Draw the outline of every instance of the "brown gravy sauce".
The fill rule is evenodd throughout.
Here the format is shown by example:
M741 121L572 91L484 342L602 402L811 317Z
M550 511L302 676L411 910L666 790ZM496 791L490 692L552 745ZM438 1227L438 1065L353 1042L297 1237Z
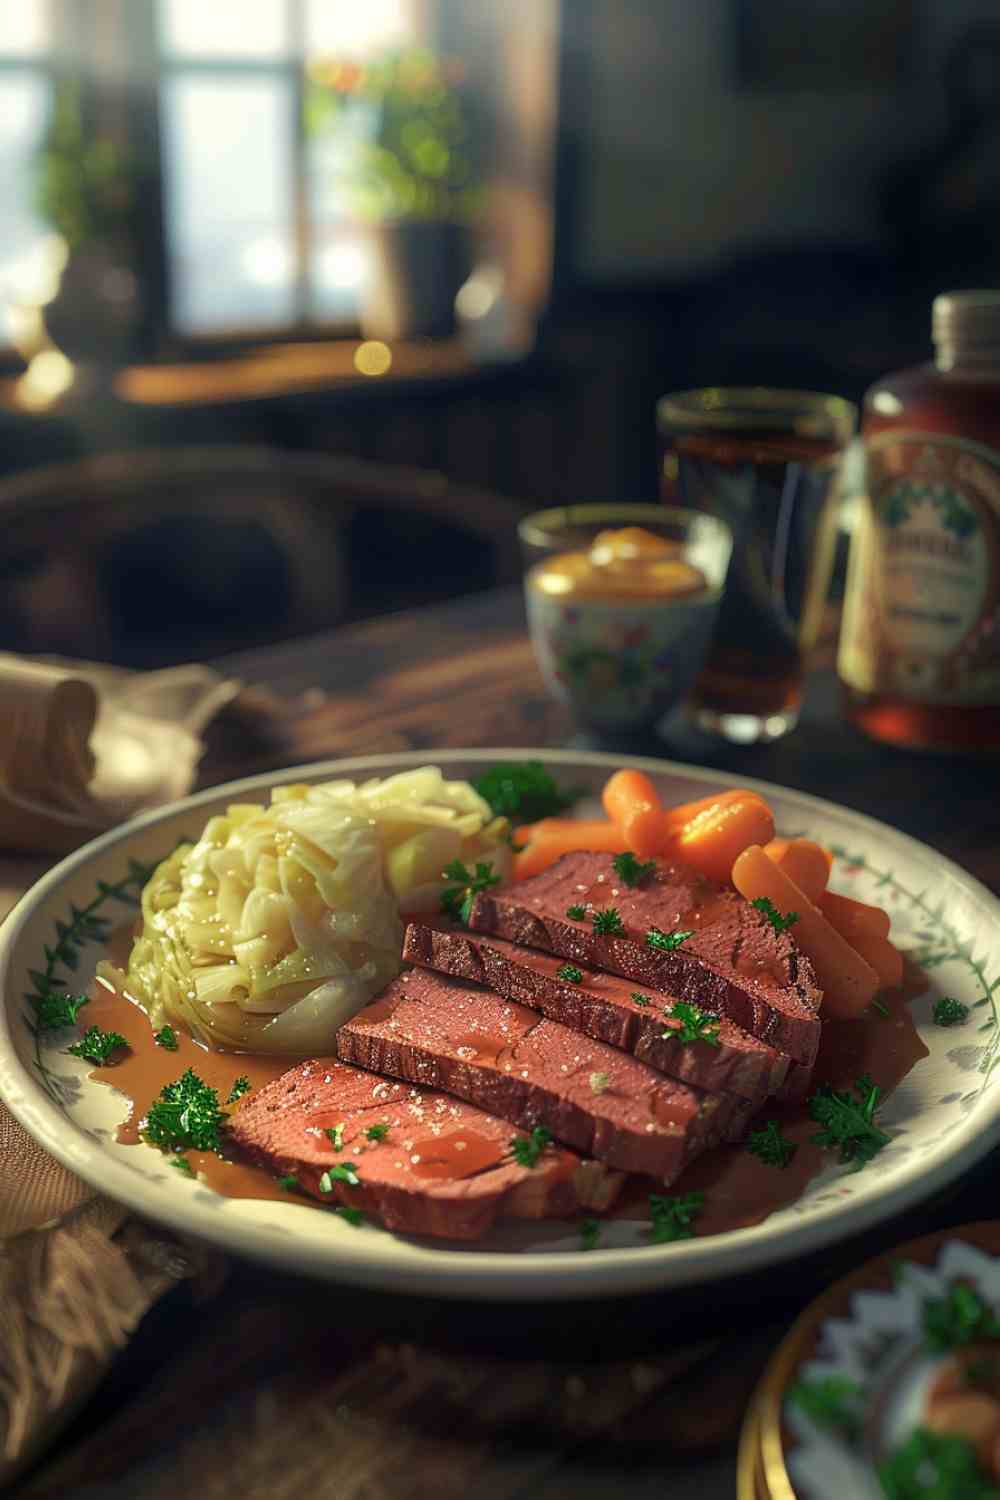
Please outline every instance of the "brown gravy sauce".
M118 1128L117 1139L126 1145L139 1143L141 1122L160 1090L190 1067L225 1100L237 1076L247 1076L254 1092L289 1069L298 1059L209 1050L175 1025L178 1047L172 1052L155 1044L148 1016L136 1001L96 980L85 1015L87 1024L122 1033L131 1048L120 1062L91 1070L90 1077L119 1091L129 1102L128 1116ZM802 1104L776 1105L763 1109L759 1120L778 1119L784 1134L799 1146L791 1165L783 1170L766 1165L740 1145L716 1147L693 1162L667 1191L671 1196L701 1189L706 1203L697 1223L699 1236L752 1225L797 1199L813 1177L830 1161L829 1154L810 1142L817 1128ZM901 987L880 997L889 1014L856 1021L825 1021L814 1083L848 1090L860 1074L868 1072L887 1096L927 1053L909 1014L908 1002L925 992L929 984L922 971L908 962ZM200 1180L213 1190L230 1197L289 1201L287 1193L266 1170L193 1149L184 1153ZM652 1179L631 1179L610 1217L648 1221L648 1195L665 1190ZM475 1171L497 1161L497 1144L465 1133L462 1166ZM455 1177L458 1164L438 1139L421 1151L428 1177ZM124 930L109 943L108 958L120 968L127 962L132 932Z

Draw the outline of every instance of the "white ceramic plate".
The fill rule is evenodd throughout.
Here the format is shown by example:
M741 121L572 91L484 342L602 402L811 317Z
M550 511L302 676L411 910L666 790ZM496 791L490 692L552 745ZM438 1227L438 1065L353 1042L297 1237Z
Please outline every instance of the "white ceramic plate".
M750 1228L663 1246L644 1244L641 1227L623 1220L606 1225L600 1248L582 1254L574 1225L505 1225L475 1248L454 1248L398 1237L371 1225L358 1229L305 1205L225 1199L171 1171L155 1149L114 1143L114 1128L125 1112L121 1095L87 1081L87 1065L65 1053L66 1039L44 1044L37 1059L25 995L32 987L29 971L43 969L59 922L94 899L100 883L121 881L130 861L160 859L181 837L196 835L209 815L282 782L385 774L434 760L453 777L473 776L495 760L535 758L545 761L561 784L599 788L622 758L593 754L499 750L375 756L294 768L208 791L103 835L59 864L24 897L0 929L0 1097L40 1143L71 1170L142 1215L269 1263L332 1280L431 1295L488 1299L577 1298L692 1284L752 1270L809 1251L889 1217L945 1186L1000 1141L1000 901L940 854L872 819L809 796L756 782L775 810L779 831L813 837L838 851L833 887L882 904L892 913L893 939L929 968L934 991L915 1003L914 1014L930 1054L903 1080L882 1114L894 1140L864 1172L830 1166L796 1202ZM735 778L661 761L628 761L653 775L666 802L682 801L737 782ZM930 1023L933 998L946 992L970 1006L970 1018L961 1028L941 1029ZM74 990L89 982L100 950L90 944L73 979Z

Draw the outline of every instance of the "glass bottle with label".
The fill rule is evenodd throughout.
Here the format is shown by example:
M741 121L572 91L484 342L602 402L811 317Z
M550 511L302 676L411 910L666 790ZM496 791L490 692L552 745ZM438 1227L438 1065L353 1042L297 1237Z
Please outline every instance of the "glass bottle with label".
M885 742L933 750L1000 751L1000 291L960 291L937 296L933 306L934 362L892 374L871 388L865 397L862 433L865 451L866 486L852 543L838 662L848 715L862 731Z

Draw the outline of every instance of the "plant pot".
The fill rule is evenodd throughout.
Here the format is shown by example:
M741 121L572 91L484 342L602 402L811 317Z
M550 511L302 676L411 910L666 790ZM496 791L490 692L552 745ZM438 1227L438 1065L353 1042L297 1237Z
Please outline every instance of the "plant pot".
M452 222L415 220L376 225L371 228L372 272L361 310L361 326L365 337L389 342L409 338L450 337L455 331L455 296L469 274L469 236L466 226Z

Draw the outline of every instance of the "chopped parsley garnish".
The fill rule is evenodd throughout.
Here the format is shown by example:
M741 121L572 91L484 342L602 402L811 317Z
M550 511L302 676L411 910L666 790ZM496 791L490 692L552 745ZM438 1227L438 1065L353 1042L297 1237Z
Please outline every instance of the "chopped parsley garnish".
M189 1067L177 1081L165 1085L157 1099L150 1105L142 1133L148 1142L159 1147L219 1151L222 1146L220 1128L227 1116L219 1105L217 1091L208 1085Z
M1000 1320L992 1307L982 1299L975 1289L964 1283L956 1283L943 1298L926 1300L923 1309L924 1344L931 1352L942 1353L983 1340L1000 1340Z
M601 1224L599 1220L593 1219L584 1219L579 1226L579 1231L581 1243L580 1248L583 1252L595 1249L599 1241L601 1230Z
M794 911L782 915L772 901L767 896L761 896L751 901L750 905L762 913L775 931L780 934L785 931L799 920L799 914Z
M163 1026L160 1030L154 1033L154 1042L165 1050L174 1051L178 1050L178 1041L177 1036L173 1028L168 1024Z
M586 906L579 904L570 905L566 910L566 916L573 920L584 920L586 917Z
M168 1165L181 1171L186 1175L190 1177L194 1177L195 1173L187 1157L180 1155L173 1157Z
M378 1143L383 1142L389 1135L390 1127L387 1122L381 1122L373 1125L367 1128L364 1133L366 1138L370 1141Z
M472 873L461 860L456 859L450 862L442 872L442 878L459 883L444 889L441 898L441 910L466 926L477 894L500 882L501 876L494 872L492 862L477 862Z
M702 1210L704 1203L704 1192L696 1191L683 1195L671 1197L654 1194L649 1196L649 1205L652 1222L650 1237L654 1243L664 1243L691 1238L693 1234L692 1223Z
M589 1085L593 1094L599 1094L607 1090L610 1086L611 1081L610 1076L606 1071L592 1071L589 1077Z
M650 997L639 992L632 992L630 997L635 1004L646 1008L652 1004Z
M289 1192L298 1190L300 1185L297 1177L294 1173L290 1173L278 1177L277 1182L280 1187Z
M583 788L573 788L566 792L560 791L551 775L539 761L500 763L493 766L473 781L474 788L487 802L496 816L512 817L515 813L521 823L533 823L545 817L558 815L583 795Z
M932 1016L934 1024L941 1027L951 1027L963 1024L967 1020L969 1012L967 1006L951 997L942 997L934 1005Z
M519 1165L529 1168L535 1168L546 1147L553 1141L552 1133L545 1127L535 1126L529 1136L516 1136L510 1140L511 1153Z
M678 1028L665 1030L662 1034L663 1040L676 1040L682 1043L689 1043L700 1041L717 1048L721 1045L719 1038L720 1022L718 1015L704 1011L694 1003L678 1001L664 1013L668 1018L682 1023Z
M645 938L646 945L657 950L665 952L672 952L678 949L684 941L694 935L693 931L676 931L664 932L656 927L651 927L647 932Z
M889 1142L890 1138L875 1124L875 1112L879 1106L881 1091L866 1073L855 1081L853 1092L838 1092L827 1086L822 1087L808 1102L808 1116L824 1128L812 1140L815 1145L838 1149L841 1162L853 1162L858 1170L875 1157Z
M592 916L592 926L595 934L611 935L624 933L624 925L617 909L612 907L594 912Z
M355 1164L350 1162L344 1162L327 1169L320 1177L318 1185L320 1191L327 1194L333 1191L334 1183L341 1182L351 1186L357 1186L359 1182L358 1170Z
M751 1132L747 1144L747 1151L756 1156L766 1165L782 1168L789 1166L798 1149L797 1144L787 1139L782 1133L780 1124L774 1120L769 1120L764 1126Z
M563 963L556 969L556 977L565 981L577 984L581 983L583 979L583 971L577 967L569 963Z
M343 1150L344 1140L344 1134L345 1124L342 1122L333 1127L326 1128L324 1132L336 1152Z
M880 1017L888 1017L890 1014L889 1008L876 997L871 1002L871 1009L877 1013Z
M359 1209L355 1207L347 1205L339 1205L333 1211L353 1227L360 1227L364 1221L364 1213Z
M797 1381L788 1389L787 1399L817 1424L829 1428L840 1428L851 1433L859 1430L861 1387L846 1376L832 1375L818 1379Z
M91 1026L78 1042L67 1047L68 1052L80 1058L91 1061L98 1065L107 1065L116 1052L129 1047L125 1037L114 1031L104 1031L96 1026Z
M628 887L633 888L637 886L646 878L656 870L656 861L640 862L633 853L627 851L613 857L612 866L616 873Z
M50 992L36 999L34 1003L37 1026L41 1030L53 1030L71 1026L76 1024L79 1011L90 1001L87 995L74 995Z
M999 1492L994 1482L989 1479L980 1463L975 1447L967 1438L918 1427L878 1467L878 1477L886 1500L960 1500L995 1500Z
M228 1096L226 1100L226 1104L232 1104L238 1101L244 1094L250 1090L251 1084L249 1078L245 1075L240 1075L235 1079Z

